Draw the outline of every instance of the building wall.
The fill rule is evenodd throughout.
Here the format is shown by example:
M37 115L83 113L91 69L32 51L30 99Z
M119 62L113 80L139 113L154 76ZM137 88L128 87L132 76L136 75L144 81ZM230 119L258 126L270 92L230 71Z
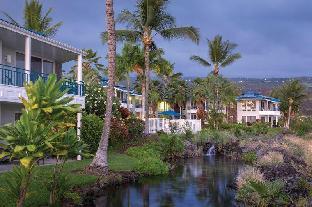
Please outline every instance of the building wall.
M0 103L0 125L2 125L15 122L16 114L21 113L23 107L22 104L15 103L1 102Z
M247 116L252 117L256 117L256 121L258 119L260 119L259 112L260 101L255 101L256 103L255 110L251 110L247 108L245 112L243 109L243 104L247 102L244 100L242 101L238 101L237 104L237 121L238 123L242 123L243 122L242 117L244 116L249 117Z

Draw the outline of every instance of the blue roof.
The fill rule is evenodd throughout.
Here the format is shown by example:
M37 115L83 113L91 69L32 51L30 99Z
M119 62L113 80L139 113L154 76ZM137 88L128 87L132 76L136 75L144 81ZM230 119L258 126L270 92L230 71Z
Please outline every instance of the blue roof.
M242 94L242 95L237 97L236 100L267 100L273 102L282 102L278 99L273 97L265 96L258 92L250 91L248 91Z

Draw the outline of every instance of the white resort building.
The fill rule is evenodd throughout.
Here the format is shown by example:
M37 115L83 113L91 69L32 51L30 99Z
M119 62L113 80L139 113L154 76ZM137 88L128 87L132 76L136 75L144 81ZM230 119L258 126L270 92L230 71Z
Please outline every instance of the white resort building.
M68 45L44 36L40 34L12 24L0 19L0 125L14 122L19 119L23 106L19 97L26 97L24 83L37 80L40 76L45 80L49 74L55 73L59 79L62 77L62 64L71 61L77 61L77 80L65 80L63 87L68 89L68 95L74 97L74 102L81 105L83 109L85 104L84 89L84 85L82 81L82 71L83 51ZM80 126L81 112L77 116L77 132L79 136Z
M249 124L253 123L257 121L266 122L271 124L271 126L276 126L278 125L278 121L281 115L279 108L280 102L280 100L272 97L264 96L259 93L255 92L247 92L240 95L242 96L237 97L237 122L240 123L244 123Z

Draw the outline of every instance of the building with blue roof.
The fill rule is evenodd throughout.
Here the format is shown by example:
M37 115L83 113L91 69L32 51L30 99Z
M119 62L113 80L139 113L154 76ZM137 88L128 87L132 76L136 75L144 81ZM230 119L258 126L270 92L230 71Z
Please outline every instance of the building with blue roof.
M276 98L262 95L261 93L252 91L247 91L241 95L236 98L237 104L237 122L242 123L251 124L258 121L269 123L272 126L278 126L278 121L281 115L279 108L280 104L280 100Z

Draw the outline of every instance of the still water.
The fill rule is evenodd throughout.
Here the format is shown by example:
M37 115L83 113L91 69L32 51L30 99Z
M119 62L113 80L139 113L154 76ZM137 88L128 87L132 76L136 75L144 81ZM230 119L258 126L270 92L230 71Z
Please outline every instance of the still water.
M103 194L104 196L94 199L94 206L99 207L205 207L228 207L235 206L235 192L227 186L230 185L234 182L240 166L237 162L223 158L216 158L213 156L208 157L185 160L170 176L162 177L145 178L134 184L124 185L107 189Z

